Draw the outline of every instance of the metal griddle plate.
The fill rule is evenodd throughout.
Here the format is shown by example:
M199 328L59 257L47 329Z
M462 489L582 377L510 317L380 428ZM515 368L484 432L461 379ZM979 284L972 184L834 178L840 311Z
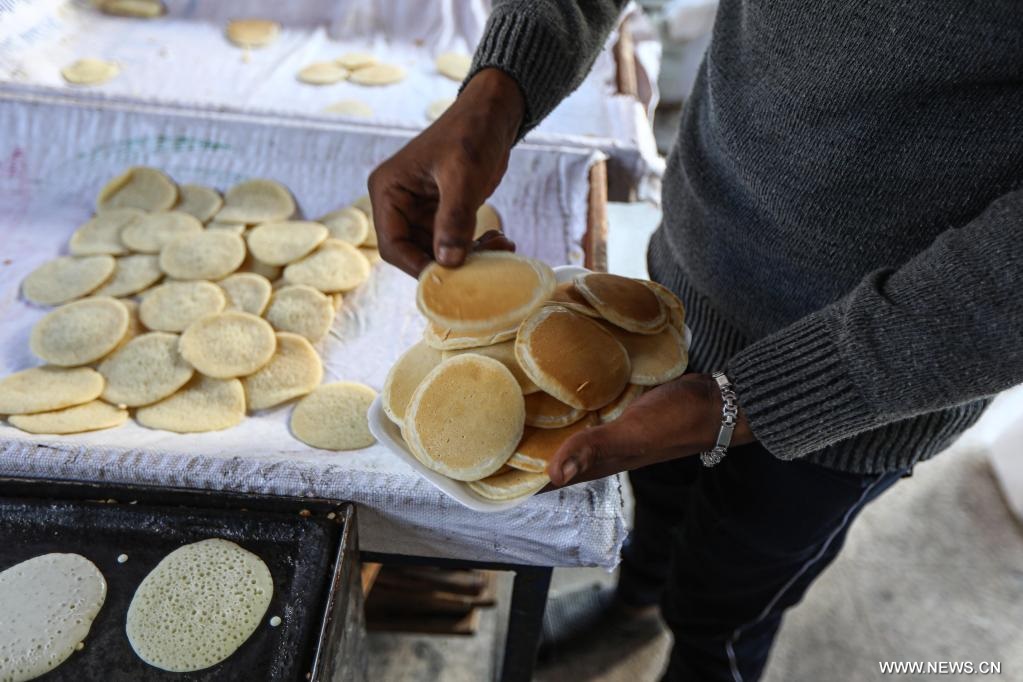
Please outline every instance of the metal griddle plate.
M108 588L106 600L86 639L84 648L39 680L84 682L235 681L306 681L314 670L318 680L331 680L338 657L337 629L343 629L344 611L355 609L361 614L361 603L353 604L345 585L356 569L354 506L322 500L135 486L96 485L71 482L0 478L0 571L37 555L53 552L78 553L92 561L104 575ZM265 561L273 577L274 594L264 619L250 638L230 658L210 668L192 673L170 673L148 665L135 654L124 631L127 609L139 583L168 553L186 544L209 538L226 538L255 553ZM268 620L275 615L282 618L281 626L271 627ZM123 565L116 560L121 553L129 557Z

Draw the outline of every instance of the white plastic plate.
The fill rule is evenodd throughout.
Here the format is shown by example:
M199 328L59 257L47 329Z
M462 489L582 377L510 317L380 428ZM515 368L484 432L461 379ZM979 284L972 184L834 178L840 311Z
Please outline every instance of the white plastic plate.
M465 483L453 480L426 467L411 453L401 435L400 430L386 415L382 406L381 398L379 395L373 402L368 413L370 431L378 441L417 472L422 477L439 490L461 504L475 511L487 513L503 511L516 507L526 502L532 496L525 496L505 501L493 501L480 496L470 489ZM589 270L576 266L560 266L553 268L558 282L568 281ZM686 327L686 342L688 347L692 338L691 331Z

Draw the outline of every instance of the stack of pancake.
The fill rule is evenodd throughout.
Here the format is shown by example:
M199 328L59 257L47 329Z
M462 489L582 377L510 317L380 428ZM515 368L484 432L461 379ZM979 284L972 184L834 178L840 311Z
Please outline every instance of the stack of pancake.
M496 501L535 494L549 482L546 469L550 459L569 436L591 426L615 420L647 389L682 375L688 360L685 342L683 305L671 292L656 283L601 273L585 273L558 285L552 270L542 262L501 251L472 254L461 268L449 269L434 263L420 274L416 305L429 321L422 340L403 354L389 372L383 391L383 410L399 428L411 452L425 467L468 485L479 496Z

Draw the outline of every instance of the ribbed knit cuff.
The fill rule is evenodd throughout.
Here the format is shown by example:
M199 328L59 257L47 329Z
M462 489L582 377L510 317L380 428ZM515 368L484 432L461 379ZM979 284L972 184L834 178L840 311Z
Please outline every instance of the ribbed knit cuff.
M493 67L500 69L512 77L520 85L525 101L525 116L518 135L519 140L552 111L573 86L575 78L580 68L579 55L568 53L564 39L535 16L512 10L503 12L498 7L490 16L474 56L472 67L462 87L480 70Z
M729 361L725 371L735 386L740 406L745 412L754 435L769 452L782 459L794 459L804 456L877 425L879 422L853 382L829 331L826 310L807 317L743 349Z

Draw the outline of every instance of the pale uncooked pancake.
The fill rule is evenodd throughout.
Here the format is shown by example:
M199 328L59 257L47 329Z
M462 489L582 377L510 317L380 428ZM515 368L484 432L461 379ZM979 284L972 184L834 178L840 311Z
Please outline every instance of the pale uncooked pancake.
M270 20L254 18L234 20L228 23L225 33L229 41L238 46L246 48L256 48L263 47L275 41L279 34L281 27L279 23Z
M146 211L168 211L178 200L178 190L174 182L161 171L153 168L139 166L130 168L107 183L101 190L97 198L97 210L120 208L134 208Z
M439 73L446 77L459 82L463 81L467 76L471 67L472 61L472 56L468 54L455 52L444 52L437 56L435 60L435 65Z
M458 332L440 327L431 322L426 325L423 337L424 341L434 348L441 350L456 350L483 347L510 340L515 338L518 328L518 324L498 330L489 329L477 332Z
M483 203L477 211L476 218L476 223L474 231L473 240L478 239L489 231L502 231L502 222L500 216L490 204Z
M625 387L630 378L630 361L626 350L611 333L598 322L561 306L552 304L540 308L522 323L516 342L516 355L523 369L543 391L574 407L590 411L598 409L613 401Z
M299 81L309 84L316 85L325 85L334 84L346 79L349 75L349 71L345 68L335 62L316 62L306 66L299 71L296 76Z
M150 287L163 277L163 273L159 266L158 257L154 255L141 254L118 257L113 275L105 284L95 291L93 295L100 296L121 297L133 295Z
M247 406L250 411L268 408L307 394L316 388L321 382L323 373L322 364L319 356L308 340L301 336L286 332L278 332L276 349L270 361L258 371L241 380L245 391Z
M198 234L178 238L166 244L160 251L159 262L161 269L168 275L180 280L221 279L238 269L246 258L246 249L244 240L239 236L223 230L204 230Z
M443 359L442 352L421 341L408 349L392 366L386 378L382 393L382 406L389 419L400 427L403 423L406 411L411 397L422 381Z
M246 272L251 272L263 276L269 281L274 282L280 278L283 268L264 263L253 257L249 254L241 269Z
M0 379L0 414L12 415L52 411L89 402L99 397L104 389L104 379L99 373L92 369L82 367L68 368L43 366L20 371Z
M358 209L349 206L327 214L319 218L317 222L327 227L330 238L346 242L358 247L366 241L369 231L369 222L364 213Z
M223 205L223 200L218 192L214 189L198 185L187 184L179 186L179 203L173 208L177 211L191 215L203 223L210 221Z
M69 243L69 250L72 255L80 256L97 255L120 255L128 252L120 237L122 230L131 224L145 216L145 212L134 208L118 208L101 211L72 234Z
M572 282L563 282L558 284L555 289L549 300L576 312L594 318L601 318L601 316L577 290Z
M158 253L166 244L179 238L198 235L203 231L203 225L196 217L181 211L175 210L146 214L126 226L120 234L120 238L124 245L134 251L153 254Z
M296 209L294 200L286 188L275 181L263 179L255 179L242 182L230 188L224 196L224 206L216 215L216 220L221 222L240 223L250 225L274 221L282 221L292 216Z
M406 72L404 68L400 66L389 64L375 64L354 70L349 77L350 82L362 85L376 86L389 85L399 82L405 78Z
M556 282L551 268L540 261L505 252L491 252L470 254L460 268L446 268L435 262L426 267L420 275L417 290L417 307L428 319L441 327L455 331L476 332L490 328L513 326L523 319L553 292Z
M512 373L522 390L523 394L530 394L541 390L521 368L515 355L515 343L513 339L504 342L482 347L458 350L446 350L442 352L443 360L460 354L473 353L494 359L502 363Z
M164 557L139 585L128 608L125 632L133 649L142 660L155 667L174 672L188 672L208 668L226 659L246 642L260 624L270 604L274 591L273 578L265 562L257 555L228 540L214 538L182 546Z
M82 58L61 69L62 76L69 83L80 85L94 85L106 82L117 76L120 72L120 67L116 63L94 58Z
M223 311L226 306L226 296L223 290L215 284L205 281L186 281L184 282L168 282L153 288L145 294L139 307L139 316L143 326L155 331L182 332L193 322L201 317Z
M327 239L317 250L301 260L290 264L284 268L283 277L286 282L293 284L303 284L327 293L348 291L357 287L369 278L371 270L369 262L359 249L344 241L336 239Z
M259 225L248 232L247 237L249 249L254 257L265 263L281 266L297 261L311 252L327 238L329 233L326 227L319 223L307 221L283 221L279 222L267 222Z
M598 411L598 415L601 422L606 423L618 419L633 402L646 391L646 387L634 384L629 384L615 400Z
M265 316L274 329L299 334L314 344L324 337L329 330L334 318L334 308L332 300L316 289L303 285L287 285L274 292L269 306L266 311Z
M16 682L33 679L57 667L72 655L77 645L86 639L94 620L105 602L107 587L103 576L94 564L81 555L54 553L34 557L10 567L0 573L0 602L3 606L3 617L0 621L0 680ZM71 679L82 678L69 670L67 677Z
M654 281L643 281L659 298L667 311L669 324L681 333L684 339L685 333L685 312L683 304L677 296L668 288Z
M506 463L521 438L524 427L525 409L520 387L511 372L497 360L473 354L466 354L443 361L427 375L414 392L406 411L402 433L412 452L427 467L456 480L466 481L479 480L495 472Z
M48 363L59 366L74 366L83 365L99 360L117 347L127 332L129 320L129 310L111 297L95 297L69 303L54 310L41 319L32 330L30 338L30 347L33 353Z
M157 17L166 13L166 9L160 0L103 0L97 3L100 10L104 13L117 16L148 19Z
M499 473L478 481L468 483L468 487L480 496L490 500L501 501L532 495L544 488L551 481L546 473L533 473L514 469L504 473Z
M340 66L352 71L367 67L377 63L376 58L371 54L363 52L350 52L342 55L335 60Z
M630 383L645 386L656 386L683 375L688 362L688 356L683 337L674 327L666 326L661 332L654 334L637 334L629 332L605 322L607 328L623 346L629 355L631 368Z
M370 226L370 231L367 237L367 241L362 244L362 246L378 247L376 236L372 205L369 195L363 195L354 201L351 206L362 212L366 215Z
M320 386L299 401L291 415L291 431L296 438L313 447L330 450L353 450L368 447L376 441L369 430L367 412L377 393L370 387L355 382L337 382Z
M341 310L343 303L343 294L339 293L332 293L327 295L331 300L335 313Z
M124 423L128 417L127 410L113 406L100 400L95 400L90 402L50 412L32 414L10 415L7 421L13 426L28 433L63 435L113 428Z
M659 332L667 322L667 311L656 293L640 280L604 273L588 273L576 276L573 281L575 288L600 314L603 318L617 326L632 332L649 334Z
M545 473L549 462L564 442L574 435L597 424L598 420L593 413L588 413L586 417L569 426L556 429L527 428L513 455L508 461L508 466L523 471L538 473Z
M224 223L216 221L211 221L206 225L207 229L214 230L226 230L238 235L242 235L246 232L247 226L240 223Z
M537 392L525 396L525 408L526 412L525 423L529 426L537 428L550 429L562 428L575 423L584 418L589 412L566 404L544 392Z
M153 403L170 396L190 380L194 372L193 368L181 355L178 349L178 335L162 332L152 332L138 336L103 360L97 369L106 381L102 394L102 399L114 405L136 407Z
M197 375L183 388L164 400L138 409L135 416L138 423L145 427L183 433L192 433L222 430L236 425L244 419L246 409L244 389L238 379L218 379Z
M139 317L139 305L135 300L124 298L116 300L127 309L129 318L128 323L128 328L117 349L122 347L139 335L145 332L144 328Z
M227 298L226 310L238 310L255 315L262 315L269 303L272 292L271 282L259 274L244 272L234 274L218 282L219 286L224 290Z
M324 108L324 112L354 117L372 118L374 115L374 111L369 105L364 102L357 100L348 99L335 102Z
M179 350L183 358L197 370L206 376L223 379L246 376L255 372L269 362L276 348L276 337L270 324L258 316L238 311L229 311L200 318L191 324L183 333L179 341Z
M455 98L451 97L437 99L429 104L426 110L427 119L432 122L439 118L455 101Z
M59 305L79 298L97 289L110 279L115 269L115 260L110 256L103 255L78 258L65 256L44 263L31 272L22 283L22 293L28 301L41 305Z

